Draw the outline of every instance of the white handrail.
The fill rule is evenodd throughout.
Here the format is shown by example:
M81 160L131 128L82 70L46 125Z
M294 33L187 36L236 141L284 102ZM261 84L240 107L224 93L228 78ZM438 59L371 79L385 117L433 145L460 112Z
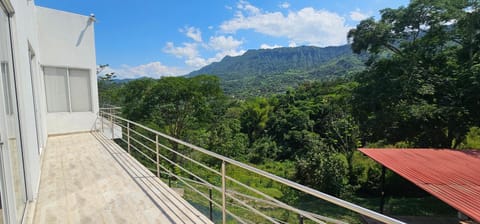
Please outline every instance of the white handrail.
M176 143L183 145L189 148L223 161L225 163L231 164L262 176L300 191L347 209L385 223L392 224L404 224L404 222L398 220L376 212L330 195L308 187L289 180L275 175L251 166L213 152L165 134L150 128L138 123L113 114L101 111L101 114L104 114L111 118L133 124L138 127Z

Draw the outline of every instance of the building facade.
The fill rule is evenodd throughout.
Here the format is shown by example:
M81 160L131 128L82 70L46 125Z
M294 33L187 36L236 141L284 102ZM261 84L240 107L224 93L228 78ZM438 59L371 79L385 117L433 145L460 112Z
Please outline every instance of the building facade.
M80 15L36 6L33 0L0 0L0 96L0 181L0 223L22 223L28 208L28 202L36 199L38 191L42 153L49 135L56 135L89 131L94 124L99 109L96 76L96 65L93 17Z

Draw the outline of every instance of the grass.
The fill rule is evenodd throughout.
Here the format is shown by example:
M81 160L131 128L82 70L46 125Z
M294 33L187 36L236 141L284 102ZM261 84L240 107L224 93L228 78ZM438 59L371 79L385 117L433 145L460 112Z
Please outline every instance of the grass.
M456 210L432 196L426 197L387 197L385 201L385 214L389 216L421 216L444 217L456 217ZM351 223L362 223L361 216L346 209L325 201L306 196L307 197L299 197L293 205L294 207L328 217ZM258 204L256 208L268 215L289 223L299 223L298 216L294 213L282 209L265 206ZM230 200L227 208L236 215L240 217L245 218L256 223L269 223L268 221L248 210L242 208ZM185 189L185 198L204 214L208 217L209 212L208 207L208 201L196 193L191 190ZM375 211L379 210L380 197L372 197L368 198L355 196L350 196L347 201ZM213 214L215 223L221 223L221 211L219 207L214 206ZM214 200L221 205L221 194L214 191ZM207 194L208 191L199 186L197 189ZM228 223L237 223L230 216ZM303 223L310 223L308 220ZM182 187L180 184L178 187Z
M433 196L428 196L426 197L386 197L384 206L386 215L391 216L420 216L443 217L456 217L456 210ZM351 223L361 223L360 216L345 209L327 202L316 199L307 199L300 200L300 202L296 205L300 208L322 215L342 220ZM372 197L368 198L355 196L352 196L345 200L353 203L378 212L379 211L380 199L379 197Z
M456 215L456 210L451 207L447 204L436 198L432 196L427 196L425 197L386 197L384 206L385 214L393 216L441 216L448 217ZM349 198L351 202L373 210L378 211L380 204L380 198L378 197L367 198L361 197L352 197Z

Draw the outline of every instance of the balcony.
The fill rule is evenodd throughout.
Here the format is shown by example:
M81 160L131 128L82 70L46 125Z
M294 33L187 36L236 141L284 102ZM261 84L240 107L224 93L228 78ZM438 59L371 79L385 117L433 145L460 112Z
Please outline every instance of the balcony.
M38 198L34 214L30 219L35 223L212 223L208 219L144 167L112 141L102 136L97 132L50 137L48 141L48 146L43 159L41 179Z
M174 138L118 116L111 111L102 111L92 132L50 137L43 160L39 194L34 210L27 219L31 223L97 223L235 223L346 223L340 217L330 217L293 206L267 193L262 189L233 178L228 174L241 171L274 183L282 188L290 188L292 193L297 192L337 206L350 213L355 212L361 217L367 217L387 223L404 223L399 221L277 176Z

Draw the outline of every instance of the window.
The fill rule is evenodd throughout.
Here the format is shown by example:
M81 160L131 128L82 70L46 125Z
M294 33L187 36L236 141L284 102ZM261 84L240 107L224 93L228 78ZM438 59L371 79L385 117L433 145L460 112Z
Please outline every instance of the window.
M92 111L90 77L89 70L52 67L44 67L45 84L47 103L47 108L48 112L81 112Z
M68 100L69 101L67 81L67 69L46 67L44 70L45 76L45 85L47 100L47 108L48 112L70 112Z
M1 62L1 69L2 79L6 81L4 82L3 83L5 106L5 108L7 115L12 115L13 113L13 105L11 93L12 92L11 87L9 83L11 82L9 73L9 69L8 65L10 65L6 62Z
M91 98L90 79L88 71L84 70L75 69L71 69L69 74L70 88L70 93L72 101L71 104L72 111L76 112L81 111L90 111L92 110Z

